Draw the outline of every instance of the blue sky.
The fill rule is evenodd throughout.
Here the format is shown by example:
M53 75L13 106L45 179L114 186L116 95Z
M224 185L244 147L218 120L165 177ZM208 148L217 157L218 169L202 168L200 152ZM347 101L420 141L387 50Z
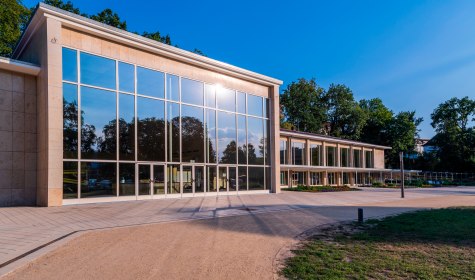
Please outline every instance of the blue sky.
M475 96L475 1L465 0L427 1L405 0L383 1L219 1L149 1L76 0L71 1L84 12L93 14L109 6L127 21L128 29L132 31L159 31L163 34L170 34L174 43L185 49L199 48L209 57L283 80L285 85L301 77L308 78L315 77L320 85L326 88L331 83L344 83L352 89L357 99L380 97L387 106L394 111L414 110L425 120L421 127L421 137L431 137L434 133L430 123L430 114L438 104L452 97ZM35 5L38 1L23 1L26 6Z

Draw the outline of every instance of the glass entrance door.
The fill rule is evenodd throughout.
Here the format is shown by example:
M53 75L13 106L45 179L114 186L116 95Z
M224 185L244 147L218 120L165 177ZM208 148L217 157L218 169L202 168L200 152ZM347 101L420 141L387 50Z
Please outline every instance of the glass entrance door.
M218 191L221 192L236 191L237 189L236 172L236 167L230 166L221 166L217 169L219 169L218 176Z
M138 164L138 196L144 196L153 194L154 195L158 195L165 194L165 180L164 167L163 165L145 164Z
M183 165L182 168L183 194L190 193L204 193L204 182L205 184L204 175L204 166L186 165Z

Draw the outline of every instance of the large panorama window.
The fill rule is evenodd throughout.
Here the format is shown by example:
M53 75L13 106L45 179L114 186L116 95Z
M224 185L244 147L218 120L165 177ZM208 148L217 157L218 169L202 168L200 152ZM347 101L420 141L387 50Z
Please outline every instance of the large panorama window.
M63 198L111 197L147 195L175 195L184 192L202 192L262 190L269 189L270 180L269 123L268 116L269 99L211 84L137 65L63 47L63 156ZM303 146L293 149L293 163L303 164L305 151ZM224 174L228 177L227 182L217 180ZM191 178L198 175L201 179Z

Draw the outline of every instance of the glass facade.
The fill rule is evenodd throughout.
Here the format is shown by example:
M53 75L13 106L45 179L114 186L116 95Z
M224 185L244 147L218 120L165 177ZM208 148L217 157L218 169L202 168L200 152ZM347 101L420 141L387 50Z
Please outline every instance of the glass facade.
M280 164L288 164L288 153L287 140L280 139Z
M310 144L310 165L315 166L321 166L322 164L322 145L318 144Z
M63 198L72 198L171 195L257 190L269 190L270 181L268 99L250 94L214 85L120 61L63 47L63 177Z
M349 148L340 148L340 166L343 167L349 167L350 160L349 155Z
M291 146L292 146L291 150L292 154L292 165L304 165L305 163L305 143L303 142L291 142Z
M326 165L329 166L337 166L336 155L336 147L331 146L327 146L326 149Z
M365 167L368 168L374 168L374 162L373 155L373 151L365 151Z
M353 167L359 168L362 167L361 165L362 151L360 150L353 150Z

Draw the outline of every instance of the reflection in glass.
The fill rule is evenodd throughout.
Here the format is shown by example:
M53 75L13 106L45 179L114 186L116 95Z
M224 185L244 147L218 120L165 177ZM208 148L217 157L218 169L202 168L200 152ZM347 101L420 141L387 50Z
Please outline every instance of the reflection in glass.
M81 198L91 197L116 196L116 163L94 162L82 162L81 165Z
M236 104L235 95L235 91L233 90L228 89L220 87L218 87L216 96L217 98L217 107L220 109L235 112Z
M178 101L180 101L179 80L179 77L174 75L166 74L167 84L166 98L169 100Z
M77 87L78 86L66 83L63 83L63 158L76 159L78 158L78 102Z
M340 166L343 167L349 167L349 148L341 148L340 151Z
M180 194L180 166L178 165L167 165L167 194Z
M206 109L206 142L207 162L210 163L216 163L216 149L217 145L216 136L216 111L214 110Z
M228 113L222 112L218 112L218 150L219 162L222 163L236 164L236 123L235 114Z
M280 164L288 164L287 151L287 140L280 139Z
M167 102L167 131L168 143L167 141L168 147L168 155L167 162L180 162L180 105L177 103Z
M182 130L181 134L182 138L182 162L192 162L203 163L205 154L204 149L204 136L203 109L198 107L182 105Z
M304 165L305 159L305 143L301 142L291 142L292 163L292 165Z
M119 90L121 91L133 93L135 88L135 80L134 65L126 63L120 62L119 63Z
M137 97L137 138L138 160L143 161L165 161L165 132L164 109L164 103L163 101L140 97Z
M322 157L321 153L322 149L322 145L316 144L310 144L310 165L314 166L318 166L322 165L322 161L321 157Z
M243 166L239 166L238 169L238 185L239 191L247 191L247 167Z
M262 117L263 115L263 104L262 97L249 94L248 95L248 114L251 115Z
M248 144L247 148L248 152L248 164L264 164L264 143L263 124L263 120L258 118L248 117Z
M216 108L216 95L215 88L217 88L213 85L205 84L205 92L206 102L206 106L213 108Z
M204 86L202 82L200 82L184 78L181 79L181 80L182 102L202 106L203 104L204 94L203 89L204 91Z
M237 180L236 167L230 167L232 166L228 167L228 190L231 191L236 191L237 189Z
M237 124L237 128L238 158L238 163L241 164L246 164L247 162L247 140L246 121L246 117L244 116L238 115L237 118L238 123Z
M81 83L110 89L116 89L116 62L113 60L89 54L81 52L80 55L80 63Z
M271 182L270 184L271 180L271 174L270 169L271 171L270 167L265 167L265 179L264 188L265 190L269 190L270 188Z
M135 194L135 164L133 163L120 163L119 166L119 196L134 196Z
M77 82L77 51L66 48L62 48L62 79L66 81Z
M373 162L373 151L365 151L365 167L368 168L372 168L374 167Z
M336 147L331 146L327 146L326 149L326 154L327 166L336 166Z
M119 160L134 160L135 156L135 131L134 102L134 96L126 94L119 94Z
M237 92L237 112L239 113L246 114L246 94L241 92Z
M264 190L264 168L262 167L249 167L248 170L249 186L249 190Z
M357 168L361 167L361 152L363 151L359 150L353 150L353 167L357 167Z
M265 118L269 118L270 114L270 105L269 100L268 98L264 98L264 111L265 115L264 116Z
M200 193L204 192L204 183L205 185L204 176L204 167L202 166L195 166L194 169L195 174L194 175L195 193Z
M192 166L182 166L182 171L181 175L183 188L183 193L192 193L193 191L193 181L192 170Z
M310 172L310 180L309 184L312 185L321 185L321 179L320 179L323 173L317 172Z
M165 194L165 175L164 166L160 165L154 165L153 168L153 194Z
M151 181L152 180L150 170L150 165L139 165L138 175L139 177L138 191L138 195L150 195L150 191Z
M228 183L229 177L227 171L227 167L218 167L219 172L218 173L218 184L219 192L227 192L228 190Z
M286 171L281 171L280 174L280 185L283 186L287 186L288 184L288 172Z
M207 166L207 191L210 192L216 192L218 183L216 171L216 166Z
M63 162L63 198L66 199L78 198L78 163L76 162Z
M270 165L271 164L270 159L270 136L269 138L270 133L269 129L270 129L269 121L267 120L263 120L264 126L264 153L265 163L266 165Z
M82 158L93 159L116 159L116 105L116 93L114 92L86 87L81 87L81 109L83 116L81 126L81 146Z
M164 83L164 73L148 69L141 67L137 67L137 94L145 95L153 97L164 98L164 90L165 92Z

